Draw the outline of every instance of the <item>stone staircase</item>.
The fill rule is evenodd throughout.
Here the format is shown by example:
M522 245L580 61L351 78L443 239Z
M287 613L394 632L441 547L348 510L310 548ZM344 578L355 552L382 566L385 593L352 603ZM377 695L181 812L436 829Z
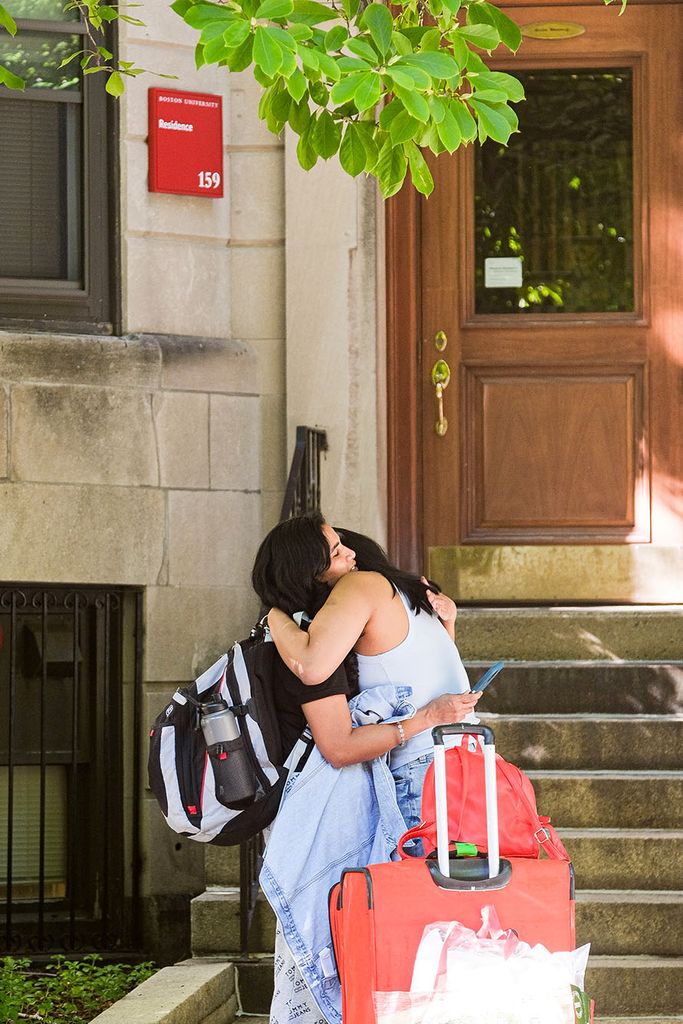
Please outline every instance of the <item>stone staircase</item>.
M683 1024L683 618L664 610L664 626L650 608L646 610L650 629L634 636L642 628L637 614L625 617L622 641L609 616L601 637L600 614L591 622L585 609L577 610L577 629L572 631L571 610L551 620L555 662L539 660L547 645L548 609L523 609L517 649L521 659L508 665L481 700L482 717L494 728L499 752L526 770L535 786L540 813L549 813L573 859L577 883L577 943L592 942L586 989L595 997L599 1024ZM192 903L193 955L235 958L242 1012L265 1015L247 1019L266 1022L272 983L273 918L264 900L255 913L249 946L257 953L243 963L239 957L239 878L237 850L207 849L207 891ZM472 609L461 612L459 632L469 639L460 646L473 679L499 654L487 623L504 620L503 638L514 633L515 610ZM652 636L666 637L667 664L653 660ZM594 660L596 644L609 653L609 660ZM587 634L591 650L581 647Z

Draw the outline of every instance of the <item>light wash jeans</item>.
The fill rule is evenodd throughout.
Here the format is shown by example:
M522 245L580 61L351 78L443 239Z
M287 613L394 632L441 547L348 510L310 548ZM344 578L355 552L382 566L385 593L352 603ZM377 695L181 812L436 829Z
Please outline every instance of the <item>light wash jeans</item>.
M426 772L433 759L433 754L429 752L420 756L413 761L404 764L396 769L392 769L392 773L396 787L396 795L398 804L406 824L406 829L411 828L420 823L421 819L421 804L423 784Z

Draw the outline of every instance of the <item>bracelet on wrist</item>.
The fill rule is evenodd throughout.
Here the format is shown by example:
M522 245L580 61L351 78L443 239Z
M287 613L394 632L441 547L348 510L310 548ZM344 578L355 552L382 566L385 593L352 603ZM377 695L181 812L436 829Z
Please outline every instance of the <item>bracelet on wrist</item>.
M401 722L395 722L399 735L399 741L398 746L402 747L406 744L406 739L404 730L403 726Z

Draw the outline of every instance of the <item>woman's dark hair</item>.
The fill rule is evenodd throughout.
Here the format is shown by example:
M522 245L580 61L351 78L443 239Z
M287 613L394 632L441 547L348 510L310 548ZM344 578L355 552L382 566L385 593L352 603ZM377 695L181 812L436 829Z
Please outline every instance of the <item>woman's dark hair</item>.
M252 573L252 584L261 601L264 612L275 606L291 615L304 610L313 619L331 592L326 584L319 582L319 578L330 566L330 550L328 541L323 532L325 521L321 513L315 512L280 522L268 533L257 552ZM350 650L343 662L351 695L358 693L358 662L354 652Z
M303 610L312 618L320 608L329 594L329 588L319 581L319 577L330 567L330 546L323 532L325 521L321 513L315 512L280 522L268 533L257 552L252 573L252 585L265 608L278 607L290 615Z
M362 571L374 571L385 577L391 584L395 592L401 591L405 594L415 612L419 614L421 609L431 615L435 614L427 598L427 588L418 576L400 569L390 562L384 549L370 537L342 527L334 527L345 545L349 547L355 552L357 568ZM438 593L441 588L430 580L430 589Z
M325 521L321 513L315 512L280 522L267 534L257 553L252 573L252 584L265 610L278 607L290 615L303 610L312 618L322 606L330 592L326 584L319 582L320 576L330 567L330 550L328 541L323 532ZM418 576L401 570L390 562L383 548L371 538L347 529L337 528L338 532L345 545L354 549L358 570L378 572L390 582L395 592L402 591L417 614L422 610L430 615L434 614L427 597L427 588ZM358 666L355 654L352 650L343 661L352 694L358 691ZM440 587L430 581L430 589L439 592Z

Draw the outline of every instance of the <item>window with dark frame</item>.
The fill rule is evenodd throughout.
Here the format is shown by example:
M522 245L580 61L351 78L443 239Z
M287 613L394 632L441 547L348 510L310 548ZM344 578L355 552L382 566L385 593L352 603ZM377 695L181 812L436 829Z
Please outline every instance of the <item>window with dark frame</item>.
M11 8L19 26L15 38L5 34L0 38L0 62L25 80L24 93L0 87L0 329L112 333L110 230L110 197L108 107L104 74L83 75L78 57L62 67L64 59L88 46L87 33L76 12L63 12L61 0L14 0Z
M142 660L142 592L133 588L0 583L0 956L97 951L106 954L139 948L139 801L141 766L140 732Z

